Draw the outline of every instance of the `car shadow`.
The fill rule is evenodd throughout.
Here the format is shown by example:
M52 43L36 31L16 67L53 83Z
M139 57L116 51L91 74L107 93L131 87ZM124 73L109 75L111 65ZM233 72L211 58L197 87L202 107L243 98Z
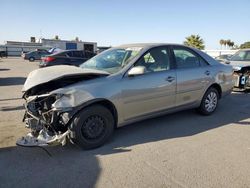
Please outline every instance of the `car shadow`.
M21 97L17 97L13 98L10 98L0 99L0 103L2 101L10 101L22 99Z
M19 85L23 85L26 79L26 77L8 77L4 78L0 78L0 86L4 86Z
M0 68L0 71L9 71L11 69L4 68Z
M0 111L10 111L21 110L25 109L23 105L22 106L18 106L12 107L14 106L8 106L0 107Z
M178 138L183 138L191 136L224 126L230 126L231 123L241 126L245 126L244 120L250 118L250 104L241 103L244 97L249 97L248 94L237 95L237 94L221 100L220 106L212 116L201 116L196 114L193 110L189 110L152 119L129 125L116 130L113 138L102 147L92 150L84 151L75 145L69 144L64 147L59 146L46 148L52 156L47 155L44 151L38 148L32 148L12 147L0 149L0 165L2 170L0 173L0 183L6 187L12 187L18 185L21 187L79 187L94 187L96 184L101 173L101 166L98 156L112 155L118 153L129 152L134 149L135 145L143 144Z
M60 147L56 146L51 149L53 154L52 157L48 156L44 151L38 148L31 148L15 147L0 149L0 167L1 165L0 179L1 185L6 188L10 187L80 187L89 188L94 186L98 178L99 174L101 170L98 160L92 152L85 152L78 148L73 145L69 145L66 147Z

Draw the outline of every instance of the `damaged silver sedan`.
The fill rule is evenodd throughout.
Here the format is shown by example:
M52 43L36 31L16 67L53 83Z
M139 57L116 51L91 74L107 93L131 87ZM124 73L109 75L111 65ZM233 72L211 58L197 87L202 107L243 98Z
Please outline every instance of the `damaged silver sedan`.
M234 87L235 89L242 90L250 89L250 49L243 49L241 50L240 50L227 61L226 63L231 65L233 66L234 74L233 73Z
M30 73L23 87L26 111L24 117L27 126L31 131L28 135L18 140L16 145L27 146L43 146L60 144L64 145L69 140L85 149L89 149L98 147L105 143L111 136L115 128L134 122L153 117L186 109L195 108L202 114L209 115L215 111L218 105L219 99L230 92L233 86L232 77L232 67L227 65L222 65L212 58L199 50L180 45L170 44L135 44L131 45L125 45L110 49L94 57L78 67L60 65L37 70Z

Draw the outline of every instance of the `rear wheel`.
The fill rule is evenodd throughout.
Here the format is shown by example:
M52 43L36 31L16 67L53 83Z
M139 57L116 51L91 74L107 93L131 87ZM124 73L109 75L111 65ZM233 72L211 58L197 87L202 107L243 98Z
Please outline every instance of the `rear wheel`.
M35 59L34 57L30 57L29 60L30 61L32 62L36 60Z
M70 127L71 132L70 137L74 143L78 144L80 146L84 149L90 149L98 147L102 145L110 138L113 133L114 127L114 119L112 114L108 109L103 106L99 105L94 105L83 109L81 112L77 114L72 123Z
M206 91L206 92L203 97L199 108L198 109L199 112L204 115L209 115L213 113L216 109L218 105L219 95L218 90L212 87L210 88Z

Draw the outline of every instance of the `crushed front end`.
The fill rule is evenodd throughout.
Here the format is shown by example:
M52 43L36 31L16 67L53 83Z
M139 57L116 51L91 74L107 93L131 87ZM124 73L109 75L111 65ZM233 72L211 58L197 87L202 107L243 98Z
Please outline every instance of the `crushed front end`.
M26 124L26 127L30 129L30 133L26 136L19 139L16 144L22 146L40 146L55 145L59 144L66 145L66 140L69 134L68 125L71 116L69 112L60 110L53 108L53 104L57 101L60 95L43 94L45 95L41 95L31 96L24 99L26 100L25 105L26 110L24 116L23 120Z
M233 79L234 83L234 88L236 88L242 90L248 89L250 86L250 67L234 67Z
M85 83L86 81L104 77L109 75L109 73L97 70L87 69L85 70L78 67L61 65L41 69L37 69L29 73L22 90L26 108L23 120L26 124L26 127L31 130L29 134L19 139L16 144L22 146L43 146L60 144L64 145L71 132L70 129L70 125L74 115L85 102L93 98L87 91L83 90L77 89Z

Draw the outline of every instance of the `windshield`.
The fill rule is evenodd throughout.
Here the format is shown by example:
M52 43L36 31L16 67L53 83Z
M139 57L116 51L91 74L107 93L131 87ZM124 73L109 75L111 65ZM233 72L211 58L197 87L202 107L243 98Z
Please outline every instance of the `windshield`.
M238 52L234 55L232 56L230 60L233 61L250 61L250 51L240 51Z
M132 48L113 49L108 50L98 55L83 63L80 67L83 68L87 68L101 70L108 72L112 74L117 72L122 69L125 65L127 65L129 61L135 57L140 51L143 48L137 47L130 47Z

